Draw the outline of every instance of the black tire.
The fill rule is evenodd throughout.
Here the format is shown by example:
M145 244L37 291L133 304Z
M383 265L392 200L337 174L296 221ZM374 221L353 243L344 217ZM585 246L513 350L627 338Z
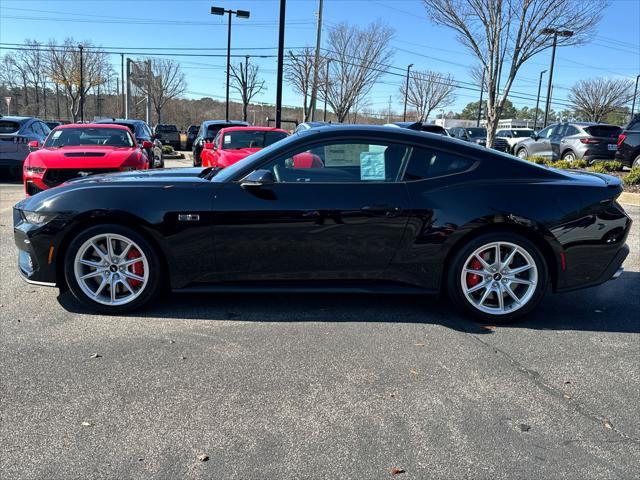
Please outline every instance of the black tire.
M640 167L640 155L638 155L634 160L632 164L632 168L639 167Z
M577 159L577 157L576 155L573 151L569 150L569 151L564 152L561 159L567 161L574 163Z
M151 244L141 235L128 227L112 224L106 224L88 228L77 235L71 242L65 254L64 261L64 271L67 285L76 299L91 310L106 314L120 314L136 310L154 299L162 289L164 272L157 253ZM149 269L149 279L137 298L126 304L109 306L98 302L91 298L82 290L76 278L74 265L77 252L87 240L97 235L107 233L124 236L136 243L146 258Z
M525 147L520 147L515 154L518 157L523 159L529 156L528 152ZM525 156L521 156L521 154L523 155Z
M497 231L480 235L469 240L463 247L458 250L448 265L446 283L448 294L453 304L465 313L473 316L486 323L499 324L505 324L512 323L522 318L532 311L539 303L546 293L549 279L548 269L545 259L536 245L524 237L520 235L505 231ZM500 314L492 314L481 311L472 304L463 291L461 283L462 270L466 261L475 251L483 246L493 242L507 242L516 245L525 250L533 258L537 271L537 282L533 293L525 305L510 313Z

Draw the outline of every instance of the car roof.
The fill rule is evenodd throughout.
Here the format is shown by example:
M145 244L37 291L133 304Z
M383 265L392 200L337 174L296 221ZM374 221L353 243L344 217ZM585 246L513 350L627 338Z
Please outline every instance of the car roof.
M38 119L36 117L22 116L0 116L0 121L6 120L11 121L22 123L27 121L30 120L34 120Z
M129 131L128 127L119 124L111 123L99 123L79 124L75 124L71 123L73 124L59 125L54 130L60 130L74 128L104 128L111 129L124 130Z
M95 124L111 124L115 123L120 124L128 124L132 125L144 123L144 121L143 120L133 119L123 119L113 118L111 119L106 119L100 120L94 123Z

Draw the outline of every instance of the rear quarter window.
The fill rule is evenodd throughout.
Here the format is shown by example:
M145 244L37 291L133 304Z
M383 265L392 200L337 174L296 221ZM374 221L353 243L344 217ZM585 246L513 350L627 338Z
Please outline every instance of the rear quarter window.
M0 120L0 134L4 134L17 133L20 128L20 123L12 121L2 120Z
M414 148L406 169L404 177L404 181L416 181L448 175L463 172L471 168L475 160L453 154L448 152L418 148Z

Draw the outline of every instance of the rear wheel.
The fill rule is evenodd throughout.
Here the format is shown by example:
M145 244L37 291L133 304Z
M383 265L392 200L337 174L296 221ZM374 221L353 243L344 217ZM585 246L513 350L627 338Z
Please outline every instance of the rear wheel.
M576 159L576 158L575 154L571 151L568 151L563 154L562 159L563 160L570 162L574 162Z
M154 249L145 238L129 228L116 225L101 225L84 230L71 242L65 256L65 275L67 283L74 296L82 303L96 311L104 313L123 313L140 307L154 298L160 289L161 281L161 264Z
M471 240L455 255L448 273L448 291L453 302L465 311L485 321L496 323L509 323L527 314L540 302L546 290L548 279L547 267L543 257L535 244L523 237L507 232L496 232L482 235Z
M640 155L638 155L634 160L632 164L632 167L640 167Z

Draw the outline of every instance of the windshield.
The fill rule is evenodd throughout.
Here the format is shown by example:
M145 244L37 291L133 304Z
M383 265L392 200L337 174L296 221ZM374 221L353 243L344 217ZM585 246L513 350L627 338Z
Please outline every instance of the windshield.
M225 132L223 137L222 148L226 150L249 148L263 148L287 137L288 136L285 132L250 130L241 130L237 131L233 131Z
M472 138L483 138L487 136L486 129L482 128L467 128L466 131L467 135Z
M0 121L0 134L14 133L18 131L20 128L20 123L12 121L8 121L6 120L4 121Z
M236 176L240 172L253 165L257 168L259 164L274 152L280 149L284 149L291 143L300 139L299 134L293 134L278 142L272 144L225 168L212 178L212 182L224 182Z
M48 136L43 147L87 146L133 147L134 143L132 138L128 131L122 129L106 128L95 127L97 128L70 128L55 130Z
M156 127L156 131L163 132L177 132L178 130L176 126L174 125L157 125Z
M516 130L511 130L511 133L513 137L531 137L531 135L535 132L531 129L520 129Z

